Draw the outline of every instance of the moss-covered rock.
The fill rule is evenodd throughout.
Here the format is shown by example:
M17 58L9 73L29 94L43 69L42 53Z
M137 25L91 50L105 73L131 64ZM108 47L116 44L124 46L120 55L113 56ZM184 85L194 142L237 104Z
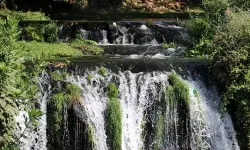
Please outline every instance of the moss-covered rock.
M118 90L115 84L111 83L109 83L108 87L108 91L107 95L109 99L108 99L106 115L106 133L108 138L107 141L108 145L110 149L119 150L121 150L122 136L122 119L121 108L120 103L118 99Z
M170 84L173 88L175 96L176 99L181 101L185 101L186 103L190 103L190 99L189 88L181 79L179 79L175 73L171 73L169 76L169 82Z
M102 67L98 70L98 74L103 75L101 76L106 76L107 74L107 69L104 67Z
M156 119L155 125L154 129L155 127L154 134L154 139L153 150L161 150L163 146L164 130L164 116L161 114L159 114Z

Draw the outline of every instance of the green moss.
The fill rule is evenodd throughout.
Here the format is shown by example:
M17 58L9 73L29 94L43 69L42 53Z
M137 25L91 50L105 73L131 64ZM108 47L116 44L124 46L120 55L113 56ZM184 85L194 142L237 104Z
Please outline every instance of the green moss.
M75 39L69 42L70 47L71 46L78 49L82 50L84 54L89 54L98 55L103 53L104 51L104 49L96 45L98 44L94 41L88 40L79 39Z
M121 150L122 136L122 116L121 112L120 103L118 99L118 90L115 84L111 83L108 86L108 92L107 94L109 99L108 100L107 106L106 123L106 133L108 138L107 142L110 149L119 150Z
M89 74L87 78L90 82L91 80L93 77L93 76Z
M77 86L71 83L67 83L66 87L67 95L68 93L67 98L68 98L67 103L70 105L68 106L72 106L74 103L79 102L81 102L78 100L80 100L82 92L80 88Z
M98 74L103 75L101 76L106 76L107 74L107 69L103 67L101 67L98 72Z
M117 98L118 96L118 90L115 84L113 83L109 83L108 86L108 94L107 94L109 98Z
M157 115L157 116L154 128L154 139L153 150L161 150L163 144L164 128L164 116L161 114Z
M89 143L93 146L91 146L94 150L96 146L96 145L94 137L94 133L93 128L89 123L88 125L88 139Z
M181 79L179 79L175 73L171 73L169 76L169 81L171 86L172 85L174 91L175 97L177 100L184 101L187 103L190 103L190 99L189 88Z
M162 48L166 49L171 48L176 48L177 45L175 43L171 42L172 43L162 43L161 47L162 45Z
M167 98L166 101L168 101L168 103L172 106L175 99L174 89L173 86L169 85L166 90L166 94Z
M62 118L63 105L66 103L67 99L65 98L68 96L63 93L57 93L53 95L49 101L50 105L55 109L52 114L51 113L53 119L53 123L54 129L56 133L60 132L61 127L59 126L61 126Z
M57 72L51 72L50 74L51 78L55 81L62 81L64 78L62 74L60 72L56 71Z
M25 48L21 54L23 56L27 59L33 59L35 58L40 60L57 57L76 57L83 56L83 54L80 50L73 48L68 45L64 43L52 43L38 42L34 41L30 42L20 41L22 42L18 42L18 44L23 45L25 45Z

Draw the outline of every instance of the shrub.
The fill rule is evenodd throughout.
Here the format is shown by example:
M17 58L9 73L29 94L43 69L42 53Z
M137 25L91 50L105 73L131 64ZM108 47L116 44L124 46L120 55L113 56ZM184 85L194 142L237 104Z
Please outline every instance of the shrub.
M191 20L187 21L187 23L185 25L188 32L191 37L195 39L192 40L197 41L203 36L201 35L204 35L206 33L209 26L209 23L207 19L203 18L192 18Z
M44 30L44 38L46 42L53 43L58 41L59 31L59 29L57 25L58 24L52 23L45 25Z
M43 38L44 33L44 29L39 25L30 25L24 28L24 33L28 40L33 40L41 42L45 41L44 40L44 36Z
M219 86L223 96L224 110L228 105L233 115L235 123L235 127L238 132L237 136L242 149L246 149L250 143L250 103L249 99L250 91L250 80L249 76L250 64L250 21L249 16L250 12L237 10L238 11L232 11L228 16L228 22L219 28L218 28L216 33L214 37L214 43L213 48L216 50L213 59L212 65L213 77L215 81Z
M248 0L229 0L231 5L231 7L237 7L245 10L249 10L250 6L250 1Z

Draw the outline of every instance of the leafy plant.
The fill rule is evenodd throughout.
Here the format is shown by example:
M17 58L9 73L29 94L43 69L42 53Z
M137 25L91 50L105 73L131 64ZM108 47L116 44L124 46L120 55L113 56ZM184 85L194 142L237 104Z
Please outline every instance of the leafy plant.
M58 41L59 31L59 29L56 23L51 23L46 25L45 24L44 31L44 37L45 41L50 43L54 43Z

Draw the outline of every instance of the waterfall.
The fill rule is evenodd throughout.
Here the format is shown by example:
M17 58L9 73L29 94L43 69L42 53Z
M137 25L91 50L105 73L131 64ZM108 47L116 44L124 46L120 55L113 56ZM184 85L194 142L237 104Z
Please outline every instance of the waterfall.
M119 115L119 125L112 126L112 130L120 128L113 133L121 132L120 146L122 150L202 150L239 150L233 125L230 115L226 112L220 113L220 98L215 88L208 86L202 78L204 73L200 68L192 70L193 64L186 59L169 57L174 56L183 56L190 43L190 39L185 29L174 23L160 22L126 22L117 22L80 22L71 27L70 23L60 26L60 37L61 41L67 41L73 36L80 32L83 39L95 41L104 48L104 56L96 58L89 56L75 60L71 58L72 64L67 68L48 67L48 75L45 71L40 75L39 85L40 89L38 103L40 108L44 114L39 120L38 126L35 130L27 129L25 124L29 121L28 112L23 109L16 118L17 124L15 135L20 137L20 150L68 149L77 150L86 149L107 150L112 149L111 140L117 141L110 136L109 127L108 113L111 99L118 106L114 113ZM108 94L110 82L118 91L118 96L110 98ZM178 72L176 76L178 84L171 82L171 76L174 72ZM74 88L72 93L67 89L69 85ZM111 124L116 121L113 116ZM174 42L175 46L168 46ZM199 74L194 76L193 72ZM53 72L56 77L52 77ZM73 92L78 91L78 95ZM199 60L199 64L203 61Z
M15 117L15 119L17 123L15 132L15 136L20 140L18 140L19 144L21 150L27 150L31 149L38 150L47 150L46 143L47 145L46 130L47 125L46 127L47 122L46 118L47 116L46 114L47 110L46 108L47 104L47 100L50 93L50 85L48 81L48 77L47 72L43 71L38 82L40 90L38 102L40 105L40 109L43 113L43 114L38 121L38 126L34 129L33 129L29 126L25 125L30 124L30 120L29 117L28 112L24 110L20 111L19 115Z
M102 41L100 41L100 44L109 44L107 37L107 31L105 30L101 30L102 36Z
M118 85L119 93L119 98L121 106L122 116L122 150L151 149L157 142L152 136L153 132L145 129L155 128L155 123L159 114L157 103L161 101L163 95L168 96L165 90L169 85L168 78L170 72L159 71L134 73L130 71L120 71L117 73L108 70L107 75L103 76L98 73L99 68L97 66L96 69L88 69L84 71L84 74L73 74L68 77L67 82L70 82L78 86L82 89L82 92L84 107L87 113L88 122L93 125L96 144L96 148L102 150L108 150L107 137L105 131L105 118L104 113L106 109L107 100L107 96L105 92L105 88L109 82L113 82ZM190 103L187 108L188 112L183 118L183 114L187 111L180 112L180 102L168 100L167 107L163 110L164 114L164 125L165 127L162 145L160 145L161 149L191 149L195 150L198 149L235 150L239 149L230 117L226 112L223 116L220 113L219 106L220 101L218 95L214 89L207 88L202 81L193 81L191 78L187 80L180 79L189 86ZM150 126L146 128L145 125L147 122L151 122ZM187 122L181 122L185 118Z

